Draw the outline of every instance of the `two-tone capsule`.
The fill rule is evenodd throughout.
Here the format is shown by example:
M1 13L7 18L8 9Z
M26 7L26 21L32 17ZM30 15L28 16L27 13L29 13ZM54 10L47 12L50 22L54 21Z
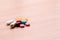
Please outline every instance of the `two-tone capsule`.
M12 22L10 25L10 29L14 28L16 23L16 21Z

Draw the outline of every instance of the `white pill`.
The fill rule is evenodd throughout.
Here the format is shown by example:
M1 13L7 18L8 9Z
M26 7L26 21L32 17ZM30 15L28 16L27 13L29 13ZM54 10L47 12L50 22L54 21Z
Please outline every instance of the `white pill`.
M7 25L9 25L15 20L9 20L8 22L7 20Z
M10 28L13 28L15 26L16 22L15 20L14 23L13 21L10 25Z
M16 21L15 21L10 24L11 25L15 25L16 23Z

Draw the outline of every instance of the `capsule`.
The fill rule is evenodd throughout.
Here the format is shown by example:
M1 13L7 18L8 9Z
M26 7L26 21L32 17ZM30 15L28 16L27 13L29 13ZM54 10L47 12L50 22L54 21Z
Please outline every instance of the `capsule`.
M24 24L20 24L20 28L24 28L25 25Z
M28 27L31 25L28 23L25 24L27 28Z
M7 22L7 26L8 26L15 20L10 20L8 21Z
M17 17L14 19L18 20L22 20L22 17Z
M16 21L14 21L14 22L10 24L10 29L13 29L15 27Z
M26 22L26 20L21 20L21 24L25 24Z
M26 21L28 21L28 18L25 18Z
M20 27L21 22L20 24L20 22L16 22L15 27Z

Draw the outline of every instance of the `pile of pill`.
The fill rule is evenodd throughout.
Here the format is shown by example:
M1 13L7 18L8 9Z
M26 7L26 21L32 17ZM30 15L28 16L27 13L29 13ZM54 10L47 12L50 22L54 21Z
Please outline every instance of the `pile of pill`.
M30 26L30 23L28 23L28 18L17 17L17 18L14 19L16 20L11 20L7 21L7 26L10 26L10 29L12 29L16 27L24 28L25 26L28 27Z

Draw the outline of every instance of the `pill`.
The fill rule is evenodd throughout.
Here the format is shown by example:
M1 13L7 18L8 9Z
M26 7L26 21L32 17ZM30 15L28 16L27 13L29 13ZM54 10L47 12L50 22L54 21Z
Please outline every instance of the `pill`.
M25 25L24 24L20 24L20 28L24 28Z
M7 22L7 26L8 26L15 20L10 20L8 21Z

